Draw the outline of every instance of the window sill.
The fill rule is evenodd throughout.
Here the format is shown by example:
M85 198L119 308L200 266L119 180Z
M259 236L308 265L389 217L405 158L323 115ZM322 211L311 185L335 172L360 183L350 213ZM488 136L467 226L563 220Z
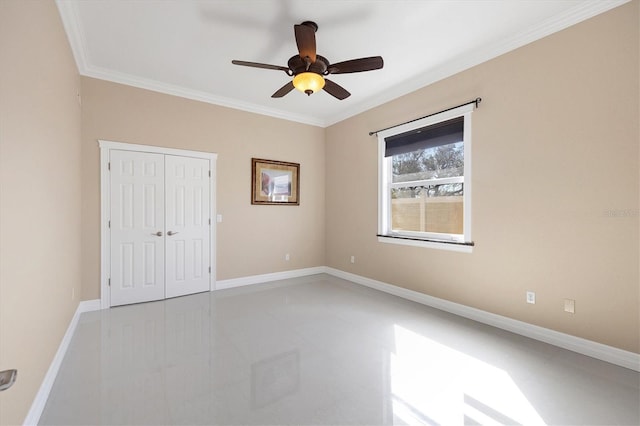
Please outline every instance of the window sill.
M391 236L382 235L378 235L378 242L418 247L429 248L452 251L466 253L473 253L474 242L468 243L446 242L444 241L428 240L415 238Z

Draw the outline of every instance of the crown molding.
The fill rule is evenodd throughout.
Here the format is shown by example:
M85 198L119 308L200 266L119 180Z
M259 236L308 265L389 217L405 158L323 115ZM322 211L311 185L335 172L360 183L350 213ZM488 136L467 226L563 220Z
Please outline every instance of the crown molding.
M514 36L486 47L469 52L429 72L418 75L359 103L352 104L349 110L323 118L291 113L229 98L219 96L206 92L169 84L150 79L117 72L91 65L90 56L83 37L83 31L77 8L77 2L73 0L55 0L58 8L80 75L113 82L230 108L272 117L325 128L410 93L535 41L629 2L631 0L592 0L578 5Z
M82 27L77 9L76 2L69 0L56 0L56 4L75 60L78 71L80 75L85 75L87 68L88 60L86 55L87 49L84 41Z
M83 35L84 34L77 7L77 2L73 0L56 0L57 7L80 75L171 95L216 105L272 117L320 127L326 127L326 122L319 118L305 115L288 113L280 110L267 108L254 104L214 95L210 93L191 89L154 80L93 66L90 60L90 56Z
M135 87L152 91L225 107L296 122L321 127L326 127L324 120L309 116L290 113L275 109L267 108L255 104L244 102L229 98L214 95L210 93L191 89L158 81L100 68L98 67L88 66L82 75L85 76Z
M388 89L378 95L356 105L347 112L333 115L325 120L325 126L329 126L413 92L456 74L548 36L627 3L632 0L590 0L542 22L536 26L523 31L510 38L488 46L483 49L478 49L464 54L449 62L426 73L422 73Z

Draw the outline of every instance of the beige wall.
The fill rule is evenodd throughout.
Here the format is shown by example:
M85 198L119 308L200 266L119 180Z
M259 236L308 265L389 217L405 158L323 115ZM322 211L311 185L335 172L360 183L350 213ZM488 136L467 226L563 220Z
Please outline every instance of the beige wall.
M639 129L639 1L632 3L333 126L326 130L87 78L79 79L54 2L1 0L0 5L0 295L0 369L19 368L19 380L10 391L0 393L0 424L20 424L26 415L81 296L83 300L99 298L99 169L97 139L218 152L218 211L225 219L218 227L218 279L326 265L639 353ZM383 244L376 241L377 179L376 142L366 133L478 97L485 99L474 115L473 182L473 232L476 245L472 255ZM301 163L301 206L250 206L250 157L261 157ZM562 313L562 298L576 298L576 315ZM537 305L524 304L524 290L537 291ZM83 92L82 113L75 97L80 85ZM357 264L349 264L350 255L357 256Z
M635 352L639 352L639 121L639 1L633 2L328 128L326 140L327 230L326 265L445 299ZM367 132L409 120L479 97L484 99L473 115L473 240L477 243L472 254L399 246L377 242L377 141ZM576 299L576 314L563 313L563 298ZM525 290L537 292L537 304L525 304ZM625 212L625 217L610 217L607 211ZM349 264L350 255L356 255L357 263Z
M78 304L80 293L80 156L81 116L77 96L81 82L54 2L1 0L0 8L0 370L18 368L17 383L10 389L0 393L0 424L21 424L27 413Z
M324 129L166 95L118 84L82 77L82 141L83 174L82 181L83 207L83 300L100 298L99 275L99 214L100 210L99 187L99 158L98 139L218 153L217 208L224 221L217 226L217 280L325 265ZM300 206L251 206L251 157L300 163ZM290 253L290 261L285 261L285 253Z

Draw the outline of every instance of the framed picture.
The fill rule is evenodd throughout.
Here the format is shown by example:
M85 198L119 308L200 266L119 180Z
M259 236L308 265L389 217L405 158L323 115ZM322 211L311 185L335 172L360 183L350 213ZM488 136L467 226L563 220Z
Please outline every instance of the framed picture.
M299 171L300 165L296 163L278 161L252 158L252 191L251 204L284 205L299 205Z

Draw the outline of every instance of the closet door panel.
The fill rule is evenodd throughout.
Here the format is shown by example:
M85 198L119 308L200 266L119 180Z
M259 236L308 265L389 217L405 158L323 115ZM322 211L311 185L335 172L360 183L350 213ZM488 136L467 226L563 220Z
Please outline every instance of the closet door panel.
M209 161L205 159L167 155L165 159L166 173L166 256L166 297L172 297L200 292L209 290L210 228L210 196Z
M165 209L164 184L164 155L126 151L112 150L110 154L110 221L110 252L111 306L163 299L165 295L165 286L164 213Z

